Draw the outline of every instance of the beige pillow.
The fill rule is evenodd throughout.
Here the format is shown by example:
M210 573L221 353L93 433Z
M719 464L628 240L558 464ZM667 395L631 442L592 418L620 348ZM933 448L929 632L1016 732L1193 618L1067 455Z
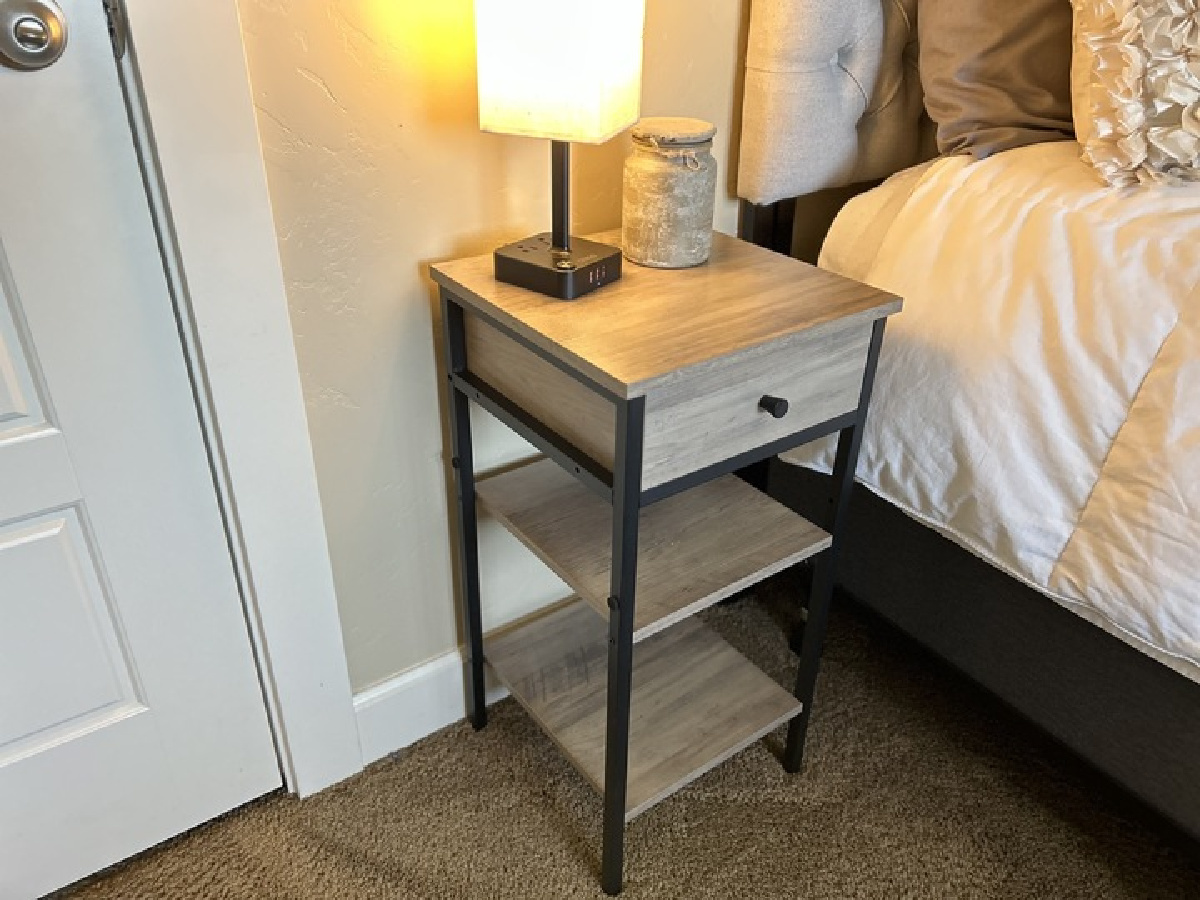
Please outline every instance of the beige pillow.
M1075 41L1072 75L1073 114L1084 157L1108 183L1118 187L1144 183L1176 183L1200 181L1200 0L1073 0Z
M1074 135L1070 86L1072 23L1070 0L920 0L918 11L919 63L928 112L938 127L938 146L942 153L969 152L978 158L1033 143L1071 139Z

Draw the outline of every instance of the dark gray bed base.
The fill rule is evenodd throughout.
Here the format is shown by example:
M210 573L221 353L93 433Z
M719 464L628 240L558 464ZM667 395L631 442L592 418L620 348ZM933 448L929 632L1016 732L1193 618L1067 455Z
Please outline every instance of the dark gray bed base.
M860 486L856 485L839 561L839 582L845 591L1012 706L1174 822L1195 839L1200 841L1200 686L979 559ZM770 476L770 494L803 515L816 516L829 498L828 476L776 462Z
M857 484L840 554L839 582L845 591L995 694L1177 824L1192 837L1200 841L1200 686L1006 575ZM776 461L770 479L771 495L805 515L817 515L830 494L826 476Z
M986 688L1182 828L1192 838L1200 841L1200 686L981 560L857 485L839 562L839 581L848 593ZM777 462L771 467L770 494L810 517L820 514L830 492L822 475ZM767 245L781 239L768 207L743 209L742 236Z

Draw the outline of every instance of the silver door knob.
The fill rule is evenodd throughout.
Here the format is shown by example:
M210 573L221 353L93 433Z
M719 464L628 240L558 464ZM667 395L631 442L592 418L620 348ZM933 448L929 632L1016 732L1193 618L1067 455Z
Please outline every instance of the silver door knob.
M63 55L67 41L67 28L62 10L54 0L0 0L0 64L20 70L37 70L53 64Z

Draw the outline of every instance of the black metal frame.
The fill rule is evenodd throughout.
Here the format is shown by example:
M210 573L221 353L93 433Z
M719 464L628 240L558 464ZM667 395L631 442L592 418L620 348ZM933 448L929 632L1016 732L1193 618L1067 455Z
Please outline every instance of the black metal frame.
M880 318L874 325L854 424L840 430L832 480L833 490L830 500L828 517L822 525L832 538L831 546L817 557L802 638L795 696L803 703L803 710L790 722L783 760L785 769L792 773L800 771L817 676L836 575L836 566L844 532L851 493L854 486L857 462L886 320Z
M465 394L528 441L541 449L546 455L571 472L590 489L610 501L613 494L613 475L602 465L561 435L545 426L502 394L468 372L453 374L452 385L457 391Z
M609 632L602 878L603 890L612 896L621 892L623 879L624 838L633 660L633 640L640 509L642 505L641 483L645 417L645 397L619 401L617 408L612 527L612 547Z
M462 619L466 633L467 714L476 730L486 726L482 617L480 605L478 535L469 405L473 399L612 505L612 576L610 597L602 879L604 892L615 896L622 888L636 593L637 549L640 509L673 495L831 433L840 433L829 517L822 525L832 535L831 547L819 555L802 647L795 695L804 708L790 726L783 761L788 772L799 771L832 590L835 566L885 322L877 319L872 332L857 409L654 488L641 490L642 459L645 430L645 397L623 398L570 367L504 323L473 310L498 330L613 403L616 417L615 462L612 472L469 371L466 353L464 305L444 287L441 296L449 396L449 418L457 511L457 554L460 567Z
M457 511L457 546L464 629L466 633L466 710L473 727L478 730L486 726L487 719L478 548L478 532L473 450L468 396L454 380L466 371L466 346L463 308L442 291L442 310L447 370L450 378L449 403L451 444Z

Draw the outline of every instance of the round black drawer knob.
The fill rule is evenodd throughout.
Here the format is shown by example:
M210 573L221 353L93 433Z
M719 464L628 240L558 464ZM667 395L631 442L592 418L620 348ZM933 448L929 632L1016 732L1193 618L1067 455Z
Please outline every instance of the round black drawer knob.
M758 405L760 409L768 413L773 417L777 419L781 419L787 414L789 407L788 401L786 399L769 395L764 395L760 400Z

